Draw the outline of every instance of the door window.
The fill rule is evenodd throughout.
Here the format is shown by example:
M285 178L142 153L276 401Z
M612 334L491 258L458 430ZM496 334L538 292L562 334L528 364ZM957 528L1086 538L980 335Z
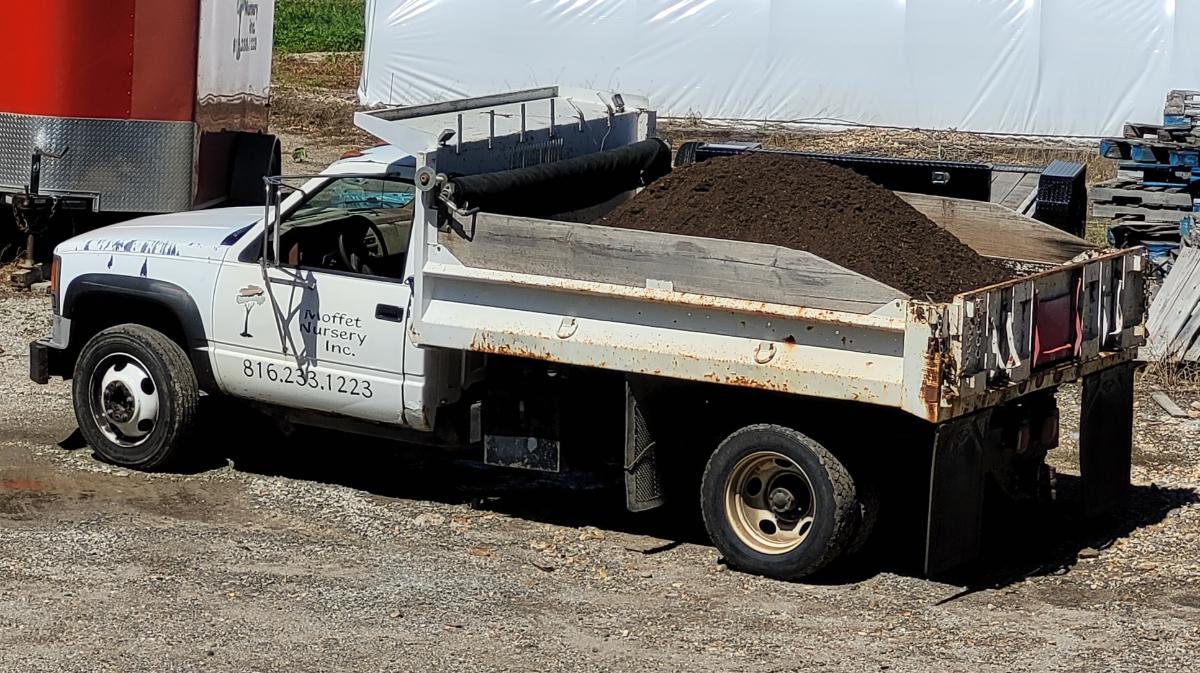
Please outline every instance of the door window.
M411 182L391 178L346 176L331 179L285 218L279 230L284 263L296 267L402 280L414 209L415 189Z

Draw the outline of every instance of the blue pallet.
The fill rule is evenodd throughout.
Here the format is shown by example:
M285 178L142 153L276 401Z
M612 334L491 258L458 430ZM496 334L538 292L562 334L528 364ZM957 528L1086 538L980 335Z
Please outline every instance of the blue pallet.
M1172 165L1168 163L1148 162L1123 161L1118 164L1119 170L1161 172L1179 176L1185 178L1190 177L1190 170L1186 167Z
M1169 160L1166 148L1159 148L1154 145L1135 140L1109 138L1100 140L1100 155L1106 158L1144 163L1156 163L1167 164Z
M1192 168L1200 166L1200 150L1172 150L1169 155L1169 164L1173 166Z
M1183 148L1172 145L1125 139L1107 138L1100 141L1100 155L1106 158L1131 161L1141 164L1155 164L1165 166L1190 168L1200 166L1200 149Z
M1168 188L1189 187L1195 183L1200 182L1200 177L1190 179L1186 182L1177 181L1173 182L1149 180L1142 180L1140 184L1147 187L1163 187Z
M1134 142L1129 140L1109 138L1100 140L1099 152L1100 156L1111 159L1125 160L1129 160L1133 159L1132 153L1133 153Z
M1124 162L1118 165L1121 171L1138 171L1143 174L1138 183L1146 187L1181 188L1187 188L1191 193L1200 195L1200 174L1196 174L1183 170L1177 170L1173 167L1156 164L1140 164Z

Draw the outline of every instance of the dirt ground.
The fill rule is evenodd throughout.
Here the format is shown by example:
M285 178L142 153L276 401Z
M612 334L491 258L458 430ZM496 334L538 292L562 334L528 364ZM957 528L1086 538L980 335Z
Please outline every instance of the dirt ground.
M180 473L141 474L107 466L76 445L68 384L35 385L28 380L27 342L48 331L50 308L47 298L18 293L0 298L0 671L30 671L653 671L1194 671L1200 656L1200 421L1170 418L1147 397L1158 378L1139 381L1133 492L1128 503L1110 519L1086 524L1073 513L1077 488L1078 388L1062 389L1062 448L1052 452L1062 503L1001 541L981 565L952 580L924 580L899 567L886 547L864 563L810 583L781 583L726 570L687 515L632 515L622 512L620 493L603 484L541 480L485 472L425 450L312 431L285 439L217 400L205 399L196 460ZM313 170L363 140L339 118L326 129L306 118L282 116L275 108L291 169ZM1173 381L1171 396L1184 407L1200 398L1195 385Z

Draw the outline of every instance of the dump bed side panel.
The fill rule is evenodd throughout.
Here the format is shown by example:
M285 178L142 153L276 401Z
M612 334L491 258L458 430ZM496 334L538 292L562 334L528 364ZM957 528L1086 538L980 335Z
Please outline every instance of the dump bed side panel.
M530 218L511 217L480 213L469 217L456 216L452 225L438 234L438 243L464 266L523 274L541 275L641 288L655 288L708 296L863 314L869 314L908 296L896 289L811 254L770 245L711 239Z
M426 300L413 336L419 344L658 376L893 406L900 405L904 323L895 319L803 309L653 289L507 272L430 262L424 267Z

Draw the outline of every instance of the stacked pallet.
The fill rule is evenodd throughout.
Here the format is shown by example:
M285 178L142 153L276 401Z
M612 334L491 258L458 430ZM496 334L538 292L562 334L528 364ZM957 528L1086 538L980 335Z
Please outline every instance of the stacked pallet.
M1182 229L1192 224L1193 213L1200 210L1200 91L1173 90L1167 95L1162 124L1125 123L1122 138L1107 138L1100 141L1101 156L1119 161L1117 179L1097 184L1089 192L1093 219L1111 219L1108 235L1109 242L1117 246L1144 245L1149 249L1151 260L1165 272L1176 257Z
M1192 127L1185 128L1142 124L1125 124L1125 138L1106 138L1099 143L1101 156L1119 161L1117 178L1094 186L1088 195L1093 205L1092 214L1095 218L1119 218L1125 221L1160 222L1177 223L1196 208L1200 185L1200 137L1192 137Z
M1175 127L1189 127L1194 128L1200 124L1200 91L1186 90L1172 90L1168 94L1164 108L1164 124Z
M1091 187L1092 218L1111 218L1107 234L1110 243L1122 247L1141 245L1147 248L1149 262L1147 291L1151 298L1147 322L1148 342L1141 355L1145 359L1173 362L1200 362L1200 236L1193 221L1200 222L1200 160L1200 91L1173 90L1167 95L1162 124L1125 123L1121 138L1104 138L1100 144L1100 155L1119 161L1117 178Z

